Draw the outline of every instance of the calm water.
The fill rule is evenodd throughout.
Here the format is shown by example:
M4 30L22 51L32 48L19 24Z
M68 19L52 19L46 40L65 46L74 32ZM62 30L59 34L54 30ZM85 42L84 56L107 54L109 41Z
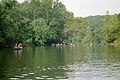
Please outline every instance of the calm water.
M21 50L16 51L12 49L0 49L0 80L35 80L39 79L48 80L90 80L120 80L120 47L106 46L95 46L91 47L81 46L74 46L72 47L30 47L26 48L26 47Z

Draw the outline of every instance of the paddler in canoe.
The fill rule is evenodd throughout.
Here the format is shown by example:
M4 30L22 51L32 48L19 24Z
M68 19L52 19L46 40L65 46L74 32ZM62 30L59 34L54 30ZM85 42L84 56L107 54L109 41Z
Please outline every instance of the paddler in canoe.
M16 43L14 48L15 50L19 50L22 49L22 44L20 43Z

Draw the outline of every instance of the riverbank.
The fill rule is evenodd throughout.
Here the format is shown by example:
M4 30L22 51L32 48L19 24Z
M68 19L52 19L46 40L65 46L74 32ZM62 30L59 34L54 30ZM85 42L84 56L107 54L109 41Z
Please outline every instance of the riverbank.
M11 44L7 45L9 44L1 44L0 47L0 49L5 48L11 48L15 45Z

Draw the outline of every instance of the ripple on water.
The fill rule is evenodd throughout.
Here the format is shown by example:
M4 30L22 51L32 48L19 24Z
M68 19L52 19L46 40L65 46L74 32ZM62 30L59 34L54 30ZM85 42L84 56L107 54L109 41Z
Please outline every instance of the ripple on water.
M32 79L23 79L26 80L34 80Z
M52 69L48 67L48 70Z
M54 78L56 79L61 79L63 78L58 76L56 77Z
M17 75L14 77L19 78L24 78L24 76L19 76Z
M23 69L27 69L25 66Z
M41 70L45 71L47 69L44 68Z
M41 79L41 77L35 77L35 79Z
M30 76L27 74L22 74L22 76Z
M20 71L23 70L19 68L18 70Z
M41 76L45 78L50 77L48 76Z
M30 75L36 74L34 73L27 73Z
M35 79L40 80L44 80L46 78L40 77L35 77Z
M120 67L120 63L115 63L114 62L113 67Z
M69 70L66 68L61 68L64 70Z
M20 80L20 78L16 78L12 77L14 78L10 78L10 80Z
M45 78L48 80L54 80L54 78Z
M36 67L39 69L40 67L41 66Z

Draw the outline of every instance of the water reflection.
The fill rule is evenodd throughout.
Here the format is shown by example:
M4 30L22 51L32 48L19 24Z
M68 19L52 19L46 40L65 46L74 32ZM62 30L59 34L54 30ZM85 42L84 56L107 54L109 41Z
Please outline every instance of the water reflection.
M17 58L22 55L22 50L14 50L15 54L16 54L16 58Z
M23 48L22 51L15 51L15 53L11 52L14 50L9 50L8 52L4 51L3 50L0 56L0 60L2 60L0 63L0 65L4 68L0 68L0 75L0 79L12 79L10 80L17 79L23 80L26 79L37 80L41 79L46 80L50 79L55 80L63 79L64 80L89 80L87 79L94 80L119 80L120 76L120 52L119 54L120 49L119 47L101 46L75 46L71 47L67 46L69 47L35 47ZM1 58L4 56L6 58ZM4 62L4 63L2 62L3 60ZM1 76L5 75L4 76L4 77ZM16 59L17 57L17 61Z
M69 69L70 70L72 71L70 72L65 73L67 74L69 78L67 79L73 80L71 79L78 80L89 80L87 79L94 80L119 80L120 76L120 56L119 52L116 52L120 50L119 48L115 48L115 46L113 49L109 49L109 47L108 46L104 46L104 48L99 46L99 47L94 46L90 47L85 47L84 50L83 48L81 52L84 51L83 53L84 55L82 56L83 58L81 61L80 58L77 57L81 55L81 53L76 56L76 54L75 55L76 57L74 58L77 59L74 64L70 65L68 65ZM114 66L116 65L117 67ZM117 54L117 58L116 56ZM77 61L79 62L76 62Z

